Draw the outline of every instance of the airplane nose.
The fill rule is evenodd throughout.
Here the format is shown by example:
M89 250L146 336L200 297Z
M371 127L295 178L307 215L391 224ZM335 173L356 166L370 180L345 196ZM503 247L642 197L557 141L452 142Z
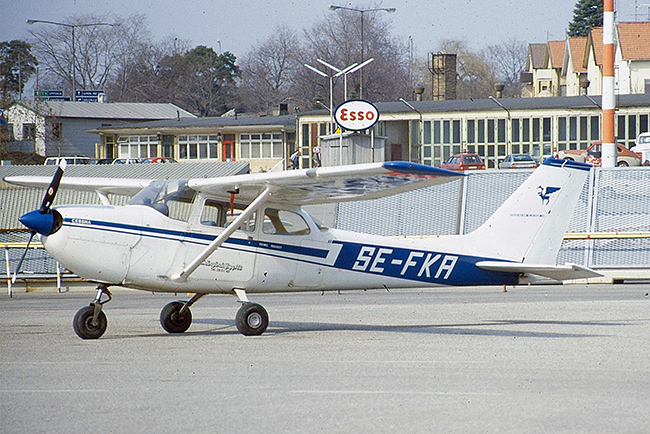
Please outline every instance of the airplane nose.
M29 229L42 235L48 235L53 232L54 226L54 215L51 211L44 214L40 214L39 210L35 210L22 215L19 219L20 223L21 223Z

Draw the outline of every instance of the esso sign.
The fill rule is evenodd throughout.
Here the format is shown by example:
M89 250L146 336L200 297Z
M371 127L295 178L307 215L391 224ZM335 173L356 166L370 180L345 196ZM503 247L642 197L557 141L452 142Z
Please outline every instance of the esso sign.
M378 121L379 115L378 109L370 102L363 100L350 100L339 105L335 111L334 116L336 121L339 126L345 129L355 131L361 131L370 128Z

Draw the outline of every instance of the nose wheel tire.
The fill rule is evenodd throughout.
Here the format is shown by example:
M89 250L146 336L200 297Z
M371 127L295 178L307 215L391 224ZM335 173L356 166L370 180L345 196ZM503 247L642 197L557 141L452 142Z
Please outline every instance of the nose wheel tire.
M161 325L166 332L171 333L183 333L190 327L192 320L192 316L188 307L181 314L181 309L184 307L185 303L178 301L174 301L167 304L161 311L160 318Z
M238 311L236 317L236 327L241 334L248 336L254 336L263 334L267 329L269 321L267 312L261 305L254 303L244 303Z
M73 329L78 336L83 339L97 339L103 335L107 327L107 318L103 311L100 311L95 322L94 319L94 315L95 309L94 305L90 305L79 310L75 316L73 322Z

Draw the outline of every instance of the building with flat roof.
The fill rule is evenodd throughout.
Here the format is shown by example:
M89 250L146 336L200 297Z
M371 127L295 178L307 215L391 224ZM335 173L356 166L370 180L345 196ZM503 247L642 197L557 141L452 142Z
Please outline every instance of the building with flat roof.
M583 95L570 97L516 98L441 101L413 101L409 103L415 110L401 102L374 103L379 111L379 120L374 128L374 137L380 137L385 150L383 160L405 160L434 166L438 166L453 154L463 152L480 154L485 160L488 168L497 168L499 160L512 153L527 153L539 160L560 150L586 148L590 143L601 139L601 124L602 120L601 97ZM615 130L617 142L629 148L633 145L639 133L649 131L650 93L618 95ZM297 142L300 146L303 167L309 167L313 148L323 145L322 137L330 138L330 116L326 110L302 114L298 117ZM345 165L359 162L342 160Z
M286 156L291 154L295 146L295 132L297 115L272 116L237 116L171 119L149 122L103 126L88 130L88 132L98 134L103 156L124 158L142 158L156 156L171 157L180 162L219 161L248 161L252 172L276 170L284 168L282 162L287 161Z

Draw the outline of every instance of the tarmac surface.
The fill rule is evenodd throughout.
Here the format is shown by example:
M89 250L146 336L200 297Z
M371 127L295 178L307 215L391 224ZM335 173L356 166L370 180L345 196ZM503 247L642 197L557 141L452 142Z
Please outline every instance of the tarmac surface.
M648 433L650 424L650 284L619 285L520 286L503 292L501 287L293 294L251 295L251 300L263 304L271 316L269 330L260 337L242 337L233 322L238 305L234 296L206 296L192 307L193 324L186 333L172 336L163 331L158 320L161 308L175 296L119 290L105 307L109 328L100 340L83 341L74 334L71 321L76 311L90 302L95 294L90 291L13 293L13 298L0 294L0 433L224 433L247 432L276 433Z

